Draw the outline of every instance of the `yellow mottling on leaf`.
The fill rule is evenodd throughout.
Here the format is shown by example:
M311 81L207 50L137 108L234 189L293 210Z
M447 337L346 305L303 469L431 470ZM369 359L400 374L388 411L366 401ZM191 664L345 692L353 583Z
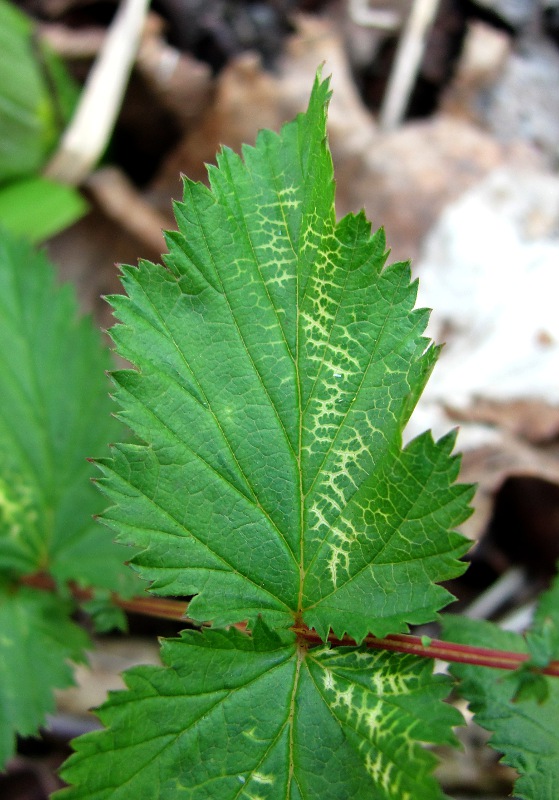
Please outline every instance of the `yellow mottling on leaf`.
M37 519L37 514L32 502L32 494L29 487L15 483L11 487L4 481L0 479L0 532L6 532L11 538L16 539L26 530L35 526Z
M261 773L253 773L252 779L258 783L270 785L274 784L275 778L271 775L265 775Z

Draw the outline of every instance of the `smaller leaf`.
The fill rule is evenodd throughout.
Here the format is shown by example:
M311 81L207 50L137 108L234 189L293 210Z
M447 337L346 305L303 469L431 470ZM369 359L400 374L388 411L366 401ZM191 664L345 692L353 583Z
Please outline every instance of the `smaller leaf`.
M526 635L527 646L532 657L531 661L535 666L544 667L552 660L559 657L559 573L554 579L549 589L541 594L530 631Z
M531 658L524 665L514 672L510 678L516 682L514 701L533 699L540 704L544 703L549 697L549 683L546 677L538 672L534 672L534 668L542 669L559 656L559 575L557 575L549 589L541 594L539 600L531 627L525 635L525 642Z
M518 674L492 668L453 663L450 668L452 675L460 680L459 692L469 702L477 723L493 733L489 741L492 748L503 753L503 762L517 769L520 775L515 785L515 796L528 800L557 800L559 792L559 683L557 679L541 675L530 687L524 677L524 668ZM449 615L444 622L445 638L450 641L525 653L528 649L522 636L501 629L493 623ZM542 704L542 681L546 686L547 701Z
M52 181L42 177L30 177L0 187L0 224L15 235L24 237L33 243L39 243L61 231L81 218L86 212L88 208L86 201L76 189Z
M48 713L54 710L53 688L63 688L73 684L73 673L69 661L84 662L84 650L91 645L85 632L72 622L68 616L72 605L53 594L21 586L16 589L0 584L0 770L13 753L16 734L24 736L34 735Z
M91 518L102 509L102 500L90 481L93 469L87 458L100 452L115 430L105 371L110 367L110 355L89 319L79 317L73 287L56 285L54 267L28 244L5 232L0 232L0 396L0 573L13 577L46 570L60 583L68 581L129 593L138 580L122 563L132 553L113 542L105 529Z
M533 699L540 705L546 701L549 697L549 683L544 675L532 672L529 667L524 666L506 678L515 681L515 693L513 697L513 702L520 702L526 700Z
M102 633L117 630L124 632L128 632L128 623L126 615L122 609L114 604L111 592L101 590L96 591L93 598L81 604L81 608L90 616L96 633Z

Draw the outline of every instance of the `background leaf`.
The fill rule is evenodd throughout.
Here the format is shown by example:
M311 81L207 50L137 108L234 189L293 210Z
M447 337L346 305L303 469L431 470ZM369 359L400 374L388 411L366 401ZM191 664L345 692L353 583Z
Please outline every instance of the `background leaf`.
M136 268L124 267L123 282L128 295L111 298L121 324L111 332L121 354L139 368L115 373L122 418L147 444L116 447L113 460L102 460L104 490L116 503L104 516L123 540L143 547L135 562L158 594L196 595L189 609L194 618L224 624L261 616L272 626L288 626L301 618L325 637L329 628L361 640L369 631L381 636L433 618L450 596L435 584L464 570L458 559L469 544L452 529L467 517L471 487L454 485L459 463L451 455L453 436L436 443L426 434L401 451L401 433L429 375L438 352L423 336L428 312L413 309L417 290L405 263L386 267L384 233L372 234L363 214L335 221L332 163L325 136L328 83L317 80L306 113L277 133L262 131L254 148L244 147L242 159L225 148L209 173L212 190L185 180L184 202L175 206L179 232L169 235L170 252L163 267L143 262Z
M23 736L34 735L48 713L54 711L55 704L52 688L65 688L73 683L73 672L68 660L84 662L84 650L89 646L89 637L69 619L71 604L52 594L22 586L16 589L0 584L0 770L14 751L16 733Z
M0 187L0 225L16 236L24 236L32 243L40 242L59 232L81 218L87 210L87 204L79 192L72 187L62 185L41 177L29 177Z
M520 775L514 786L515 796L528 800L555 800L559 795L559 733L557 723L559 716L559 683L556 678L540 675L538 679L546 685L547 700L542 703L533 698L514 700L522 681L522 673L510 673L504 670L453 663L450 668L452 674L460 680L459 693L469 701L477 723L493 733L489 743L495 750L503 753L503 762L517 769ZM448 615L444 623L445 638L460 643L527 653L527 648L523 637L515 633L501 630L493 623Z
M34 36L33 24L29 18L13 5L5 0L0 1L0 184L35 173L43 166L47 157L53 150L74 108L79 92L77 87L59 58Z
M110 364L108 351L102 347L99 334L87 318L79 318L71 286L56 287L53 268L42 254L35 252L30 246L4 233L0 237L0 334L3 344L0 358L0 573L14 577L45 570L60 581L73 580L83 584L131 592L134 576L122 566L129 551L114 544L104 530L93 521L92 515L100 510L100 499L89 479L93 470L86 457L98 452L113 435L115 424L111 418L105 371Z
M18 585L19 578L44 570L60 584L70 581L87 586L102 587L128 595L137 590L137 578L123 565L128 551L114 543L103 528L94 522L91 515L99 510L100 499L90 480L92 466L85 459L104 445L114 429L104 370L110 365L109 356L90 320L78 317L72 287L56 287L53 267L27 244L2 231L0 235L0 398L0 634L0 765L13 751L15 733L33 735L54 703L51 690L71 684L72 672L67 659L81 660L89 638L69 619L76 605L56 595ZM109 621L106 600L103 625Z
M291 639L281 639L258 623L252 638L234 631L183 632L180 639L164 641L162 653L164 667L138 667L126 673L127 692L113 693L99 713L108 730L81 737L76 743L77 752L67 763L62 777L78 786L56 795L62 800L110 797L114 800L158 798L219 798L225 800L236 798L337 800L341 798L411 800L434 800L444 797L430 773L436 759L415 741L454 742L450 726L460 722L460 714L439 701L448 693L448 681L431 675L432 664L420 658L348 648L335 651L323 647L303 653Z

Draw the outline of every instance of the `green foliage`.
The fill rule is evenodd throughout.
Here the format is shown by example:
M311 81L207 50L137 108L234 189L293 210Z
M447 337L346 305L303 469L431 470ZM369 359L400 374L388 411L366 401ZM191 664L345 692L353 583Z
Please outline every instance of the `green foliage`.
M326 646L302 652L292 639L272 633L258 622L252 638L235 631L184 632L179 639L164 642L162 654L165 667L140 667L127 672L128 693L115 693L99 713L111 733L96 733L81 738L64 774L68 780L81 779L87 769L87 784L61 793L63 800L109 797L119 800L127 798L267 798L314 798L324 800L379 798L434 800L443 796L430 773L435 760L417 741L452 742L451 726L460 722L460 715L440 701L449 691L445 678L433 678L429 662L412 657L352 648L331 649Z
M114 436L116 424L111 417L105 372L110 365L110 358L90 320L78 317L74 293L70 286L57 287L53 268L43 254L34 252L30 246L4 233L0 238L0 337L3 344L0 356L0 455L0 573L14 578L42 570L48 572L61 582L71 579L83 585L126 590L131 576L122 570L123 553L91 518L100 508L99 497L89 479L94 472L86 457L101 451Z
M52 689L65 687L72 684L72 671L67 659L77 662L84 660L83 652L90 642L85 633L70 620L71 605L55 595L22 586L16 588L5 585L0 580L0 768L13 753L16 733L29 736L34 734L43 722L46 714L53 711L55 706Z
M127 551L115 544L91 518L100 508L99 496L89 480L93 470L86 458L104 447L117 426L111 417L105 370L110 364L109 355L89 319L79 319L72 287L56 287L53 268L43 254L38 254L28 245L2 232L0 243L0 424L0 768L12 751L14 732L33 734L53 704L52 688L69 684L72 675L66 659L81 660L88 639L68 618L76 606L57 596L17 585L18 579L43 570L58 582L61 593L67 580L129 594L137 587L132 573L122 567Z
M170 235L167 268L144 262L137 268L124 267L123 283L129 295L110 298L121 324L111 331L120 354L139 368L114 373L122 419L148 444L115 447L113 459L100 461L107 477L99 483L116 504L104 515L121 539L144 548L134 562L157 594L194 595L189 614L221 625L261 616L272 627L288 627L301 618L324 637L330 628L360 640L368 633L406 632L408 624L431 621L450 595L435 583L459 574L465 567L458 560L468 546L464 538L451 530L467 517L471 487L453 485L459 464L451 455L453 435L435 444L428 433L401 450L402 431L433 366L438 351L422 336L428 312L412 310L417 292L405 263L385 268L384 233L372 235L364 215L349 216L335 225L332 164L325 138L327 83L316 83L308 112L276 134L262 131L255 148L244 148L244 161L227 149L219 155L219 169L210 169L211 190L185 180L185 200L176 207L179 232Z
M0 131L0 184L37 172L43 165L47 157L53 150L72 112L78 96L78 89L53 53L38 41L34 33L33 24L20 10L5 0L0 0Z
M31 243L39 243L52 236L74 223L87 211L87 203L75 189L38 176L21 179L0 188L0 223L16 236L25 236Z
M503 762L517 769L520 775L515 784L515 796L528 800L555 800L559 795L559 730L557 724L559 717L559 679L532 673L523 668L512 673L492 668L458 664L452 664L451 674L460 680L459 693L470 702L477 723L493 733L489 744L503 755ZM452 616L445 618L445 636L450 641L517 652L530 652L526 642L519 634L503 631L493 623ZM547 595L539 609L549 606L551 599L555 597L553 615L557 620L557 580L554 590ZM540 630L543 618L540 613L533 630Z
M530 631L526 634L526 640L531 659L531 664L537 667L546 667L551 660L559 658L559 574L554 580L550 588L540 596Z
M185 180L184 201L175 206L179 232L170 234L166 268L145 262L122 272L127 295L110 298L121 324L111 331L120 353L138 368L114 373L121 417L144 443L114 446L112 458L101 459L101 487L114 503L103 516L121 540L143 549L132 561L157 595L194 595L188 614L217 627L249 619L253 638L234 631L191 632L164 645L164 668L137 668L126 675L129 691L113 695L100 713L109 730L81 739L64 775L76 787L61 793L64 798L342 798L431 799L443 797L431 774L434 759L418 742L451 742L458 714L440 702L449 689L446 679L432 676L432 665L414 656L374 654L358 648L305 647L287 629L302 620L325 637L330 630L362 640L369 631L381 635L434 619L450 595L435 583L459 574L467 542L452 530L467 517L472 487L453 484L458 472L451 434L437 443L426 433L402 449L402 432L439 352L423 336L428 312L413 310L417 290L406 263L386 267L384 234L372 234L363 213L335 222L332 162L325 138L328 84L317 78L308 109L278 135L265 130L241 158L225 149L210 172L211 190Z
M74 189L40 178L38 174L53 151L74 109L78 96L78 88L65 69L63 63L37 38L31 21L17 8L4 0L0 0L0 225L19 235L25 235L35 242L52 235L81 217L87 208L85 201Z
M356 647L312 645L293 629L305 622L325 639L330 631L362 641L369 631L381 637L436 618L450 595L437 584L461 573L467 541L454 530L467 517L473 488L455 483L459 467L452 433L436 443L428 432L402 448L402 433L439 353L423 336L428 313L414 309L416 290L406 263L387 266L383 231L372 234L363 213L335 221L332 164L326 141L327 84L317 77L307 112L275 134L265 130L242 158L225 149L210 172L211 189L185 180L184 200L175 207L179 231L168 235L170 252L163 267L146 262L122 270L127 295L111 298L120 323L111 332L121 355L135 367L114 373L121 418L138 438L113 447L112 456L99 459L101 487L113 502L103 519L132 550L122 551L90 518L99 506L86 457L114 438L104 377L108 358L88 320L78 319L72 290L58 287L46 258L6 234L0 237L0 585L0 762L12 755L15 735L34 733L52 707L52 689L71 683L70 661L81 661L89 640L72 621L67 581L97 588L86 607L100 629L124 622L111 603L111 592L131 593L137 584L120 569L124 553L158 595L194 595L188 613L208 626L162 643L162 667L138 667L125 674L128 690L112 694L98 713L107 729L80 738L63 774L71 785L56 796L63 800L316 800L444 800L432 772L436 759L424 744L452 744L460 715L444 701L451 684L423 658ZM527 800L554 800L559 794L558 684L537 671L559 655L559 579L543 598L526 639L478 622L454 619L446 625L449 639L530 652L531 660L515 673L462 665L451 668L480 723L494 731L492 742L521 773L516 792ZM38 570L55 578L55 594L20 584ZM248 620L252 635L227 626Z

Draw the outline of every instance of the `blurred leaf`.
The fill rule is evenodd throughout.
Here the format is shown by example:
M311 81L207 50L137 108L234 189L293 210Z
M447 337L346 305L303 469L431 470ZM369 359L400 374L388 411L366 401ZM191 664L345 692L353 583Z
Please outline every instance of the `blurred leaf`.
M105 371L110 365L109 353L89 319L79 318L72 286L56 286L54 269L40 252L6 232L0 233L0 432L0 767L13 751L15 734L34 735L48 712L54 709L52 690L72 683L72 670L67 660L80 661L90 640L70 619L75 603L51 593L17 585L19 577L44 570L62 585L70 580L127 594L137 591L137 577L122 564L131 553L113 542L104 529L91 518L99 509L99 495L91 484L91 466L86 459L109 441L115 424L111 416ZM102 628L123 618L110 609L108 601L100 599L92 608Z
M0 768L13 753L16 733L25 736L33 735L43 722L47 713L54 711L55 706L52 689L66 687L73 684L73 670L67 661L84 662L84 651L90 644L88 636L69 619L70 604L53 594L22 586L12 589L0 583Z
M24 236L33 243L38 243L54 235L75 222L85 214L88 207L86 202L77 190L71 187L62 185L41 177L31 177L0 187L0 225L18 236Z
M110 365L110 356L90 320L79 317L72 286L56 286L54 269L43 254L35 252L31 246L4 233L0 235L0 398L0 570L14 577L45 569L61 582L69 580L123 592L135 578L122 562L132 553L113 543L109 534L91 518L101 510L100 498L91 483L92 468L86 458L100 452L112 438L116 423L110 416L111 408L105 371Z
M488 744L503 755L502 762L517 769L520 775L514 786L515 796L528 800L556 800L559 796L559 731L557 723L559 716L559 682L557 678L538 675L531 681L525 667L513 673L493 668L453 663L450 667L452 675L462 681L457 690L469 702L477 723L492 733ZM451 641L478 646L520 652L527 652L525 640L521 635L501 629L493 623L449 615L444 622L445 638Z
M54 148L75 106L79 91L60 59L35 37L32 22L19 10L4 0L0 0L0 183L39 171Z
M82 603L81 606L91 617L94 628L97 633L101 633L116 630L124 632L128 632L128 621L125 612L113 602L112 594L106 590L95 591L93 599Z

